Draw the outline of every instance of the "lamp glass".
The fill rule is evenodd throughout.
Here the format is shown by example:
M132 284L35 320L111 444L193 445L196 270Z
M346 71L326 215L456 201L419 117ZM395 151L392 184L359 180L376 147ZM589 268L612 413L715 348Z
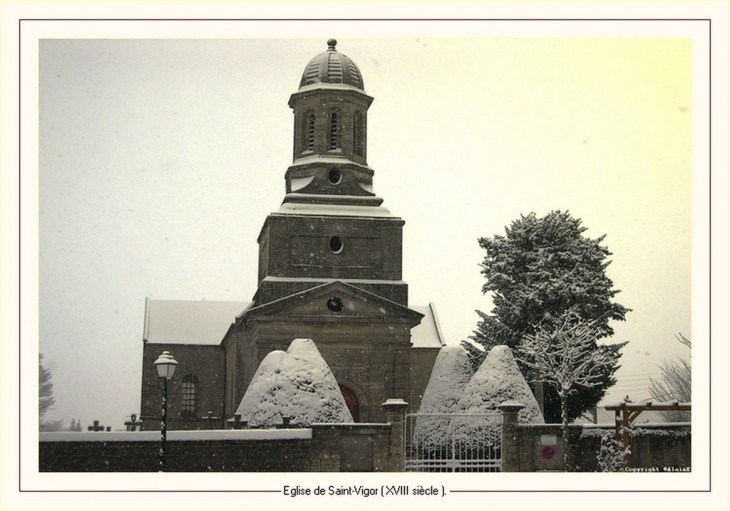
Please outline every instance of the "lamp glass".
M174 374L176 367L178 363L169 353L170 352L164 351L158 358L154 363L158 371L158 375L162 378L170 379Z

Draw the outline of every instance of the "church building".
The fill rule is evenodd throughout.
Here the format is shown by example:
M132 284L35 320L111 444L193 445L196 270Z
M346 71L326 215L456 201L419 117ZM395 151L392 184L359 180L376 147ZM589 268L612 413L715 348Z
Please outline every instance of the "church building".
M311 338L334 375L355 422L386 422L381 404L391 397L409 401L409 411L417 411L436 357L444 343L434 306L408 306L408 284L402 280L403 220L382 206L383 199L374 194L372 169L367 164L367 115L373 98L365 93L363 78L354 61L336 50L336 40L330 40L326 51L314 57L304 69L298 89L288 100L294 115L293 164L285 172L286 190L281 207L267 216L259 236L258 287L250 302L229 302L146 300L144 327L141 414L144 429L158 429L162 387L153 362L164 351L169 351L179 363L168 390L168 428L173 429L226 428L263 358L273 350L285 350L295 338Z

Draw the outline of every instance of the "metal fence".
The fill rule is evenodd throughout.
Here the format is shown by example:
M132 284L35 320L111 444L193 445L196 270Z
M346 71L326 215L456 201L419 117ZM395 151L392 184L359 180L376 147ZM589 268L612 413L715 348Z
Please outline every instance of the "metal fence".
M456 413L450 414L418 413L405 415L405 470L415 472L501 472L501 428L502 414L496 411L491 413L479 414Z

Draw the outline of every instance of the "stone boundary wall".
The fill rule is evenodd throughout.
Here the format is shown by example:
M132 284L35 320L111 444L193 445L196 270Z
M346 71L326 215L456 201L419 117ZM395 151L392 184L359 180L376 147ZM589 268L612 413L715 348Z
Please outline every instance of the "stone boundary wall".
M166 470L173 472L370 472L398 472L404 470L404 415L407 403L393 399L386 408L388 423L316 424L308 428L177 431L168 431L166 454ZM160 438L157 432L113 432L80 433L40 433L39 452L39 471L45 472L158 472ZM503 415L502 438L502 472L564 471L565 467L563 456L564 442L560 424L534 425L518 424L515 404L501 405ZM647 471L685 471L691 469L691 424L639 424L631 429L632 468ZM568 461L571 471L597 472L601 438L606 434L613 434L613 424L601 425L572 425L569 429L569 438L575 457Z
M390 471L391 424L323 424L305 428L262 430L233 430L169 431L166 444L166 472L299 472ZM95 433L41 433L39 445L39 471L44 472L156 472L159 466L160 435L156 432L123 432L115 433L99 432Z
M166 446L166 470L171 472L240 471L308 471L312 444L312 429L282 430L168 431ZM159 470L160 432L98 432L94 433L41 433L39 445L39 471L44 472L155 472Z
M638 425L631 428L631 468L646 471L682 471L691 469L691 426L687 424L656 424L654 425ZM518 425L510 430L511 437L506 446L503 439L503 471L523 472L564 471L565 467L563 456L564 448L561 424L549 424L547 425ZM570 425L569 436L573 449L574 457L568 461L573 472L598 472L598 457L602 437L607 434L614 435L614 424L604 425ZM552 444L554 451L549 448Z
M686 471L691 469L691 425L687 423L653 423L651 424L639 424L631 426L631 468L646 471ZM578 470L586 472L598 471L597 455L600 450L600 442L603 435L614 433L614 424L606 425L585 425L582 429L580 443L582 465Z

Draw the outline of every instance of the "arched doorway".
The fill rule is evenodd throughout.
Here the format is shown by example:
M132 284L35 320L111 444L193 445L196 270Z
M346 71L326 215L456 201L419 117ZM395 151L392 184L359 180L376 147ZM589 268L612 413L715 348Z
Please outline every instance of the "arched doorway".
M356 394L349 388L345 386L340 384L339 387L354 421L355 422L360 422L359 404L359 400Z

